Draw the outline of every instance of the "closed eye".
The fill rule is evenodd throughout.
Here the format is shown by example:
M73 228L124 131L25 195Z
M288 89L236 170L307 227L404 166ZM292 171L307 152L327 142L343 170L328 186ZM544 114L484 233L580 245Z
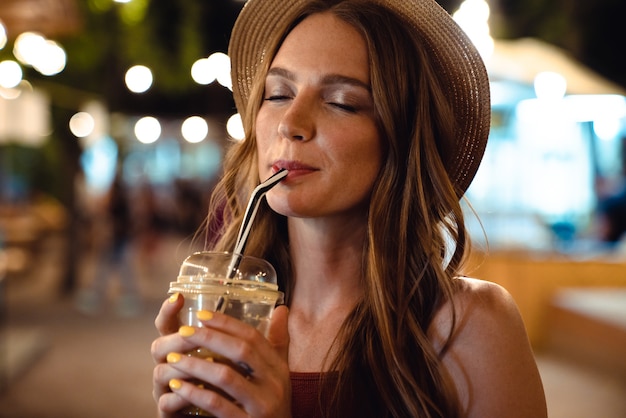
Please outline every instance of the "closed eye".
M264 100L267 101L282 101L291 99L291 97L290 96L282 95L270 95L272 96L265 97Z
M350 113L356 113L357 110L356 107L349 105L341 103L334 102L330 102L329 105L336 107L342 110L346 111Z

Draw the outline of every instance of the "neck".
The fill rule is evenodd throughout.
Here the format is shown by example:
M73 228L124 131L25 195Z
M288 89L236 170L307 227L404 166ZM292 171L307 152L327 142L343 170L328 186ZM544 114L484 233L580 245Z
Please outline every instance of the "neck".
M352 219L337 221L314 219L290 218L288 222L290 251L292 261L294 285L290 303L289 330L290 337L289 362L291 370L308 372L327 371L331 365L330 361L338 355L333 344L346 318L363 294L363 250L366 240L366 223L361 219L356 220Z
M333 222L305 219L289 219L289 230L290 249L292 258L294 286L291 309L296 309L310 318L323 317L328 313L346 309L350 310L362 295L363 248L367 239L364 222Z

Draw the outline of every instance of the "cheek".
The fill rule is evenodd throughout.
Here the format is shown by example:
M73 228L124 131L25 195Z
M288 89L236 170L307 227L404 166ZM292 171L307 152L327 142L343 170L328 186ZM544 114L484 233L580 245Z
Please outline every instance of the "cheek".
M366 176L376 176L378 173L382 164L383 156L383 151L380 139L376 136L369 137L367 140L363 141L364 135L361 140L342 152L346 161L349 161L349 165L355 170L355 173L361 173Z
M361 166L363 181L367 183L367 187L370 193L374 183L380 174L383 162L383 149L380 141L377 136L371 140L368 144L362 147L362 152L361 156L363 163Z
M259 161L259 168L262 172L269 161L265 161L266 155L270 151L271 133L272 131L267 119L260 111L256 121L255 132L257 153ZM263 172L259 173L263 175Z
M268 136L267 119L264 115L262 111L260 111L257 117L255 125L255 132L257 147L259 151L265 148L263 145L266 143L266 139Z

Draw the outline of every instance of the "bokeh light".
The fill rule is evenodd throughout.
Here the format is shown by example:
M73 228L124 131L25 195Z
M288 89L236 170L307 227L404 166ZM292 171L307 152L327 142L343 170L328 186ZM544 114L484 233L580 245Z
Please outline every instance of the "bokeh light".
M78 112L70 118L69 125L70 130L75 137L82 138L86 137L93 132L95 125L95 121L92 115L86 112Z
M40 53L45 47L46 39L40 34L36 32L24 32L18 35L14 43L13 50L14 56L23 64L32 66L32 63L37 62Z
M534 80L534 87L537 98L542 99L554 100L563 98L567 89L567 82L564 76L558 73L546 71L538 74L537 75Z
M593 123L593 129L598 138L605 141L609 141L614 139L620 134L621 130L621 123L620 119L607 117L602 119L595 120Z
M2 49L6 46L7 40L7 34L6 29L2 21L0 21L0 49Z
M161 126L159 121L155 118L151 116L147 116L138 120L135 125L134 131L135 135L139 142L146 144L153 143L158 140L161 134Z
M50 40L46 40L37 57L36 61L32 63L33 68L34 68L43 75L50 76L57 74L64 70L66 63L66 53L62 47L54 41Z
M201 85L207 85L215 81L216 77L212 68L210 62L208 58L200 58L192 65L191 72L192 79L197 83Z
M19 85L13 88L7 88L0 86L0 97L6 100L13 100L17 99L21 96L22 92L32 92L33 88L31 84L26 80L21 80Z
M184 121L181 127L181 132L183 137L187 142L192 143L198 143L204 140L208 133L208 125L205 119L199 116L191 116Z
M16 62L12 60L7 60L0 62L0 87L10 89L18 86L22 79L23 74L20 65Z
M67 58L65 50L56 42L45 38L44 36L36 32L24 32L16 38L13 49L13 54L21 63L32 67L43 75L49 76L57 74L64 70Z
M142 93L148 90L152 85L153 81L153 77L152 72L148 67L141 65L136 65L127 70L125 76L125 80L127 88L132 92L137 93Z
M231 64L230 59L226 54L219 52L210 55L208 58L210 65L216 69L216 79L218 83L227 88L232 90L232 81L230 73L231 68Z
M240 114L233 114L227 121L227 125L226 126L228 134L234 139L240 141L245 139L245 134L242 121Z
M21 94L21 90L18 88L7 88L0 86L0 97L1 97L6 100L14 100L18 98Z
M484 0L464 0L457 11L453 15L454 19L469 37L483 58L486 59L492 55L494 50L494 41L490 34L489 22L490 10L489 4Z
M191 72L192 79L197 83L203 85L207 85L216 80L221 85L232 90L232 82L230 74L231 65L229 56L221 52L215 52L207 57L199 59L192 65Z

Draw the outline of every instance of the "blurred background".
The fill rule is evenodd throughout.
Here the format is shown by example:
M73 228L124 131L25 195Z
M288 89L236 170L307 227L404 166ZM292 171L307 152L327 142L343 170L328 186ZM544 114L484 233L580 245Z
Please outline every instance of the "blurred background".
M244 0L0 0L0 417L155 417L151 391L150 343L156 335L152 321L184 256L201 248L206 237L198 231L204 219L209 194L219 175L224 146L241 139L241 125L231 96L227 47L231 28ZM490 140L480 170L467 195L467 216L475 246L467 274L503 284L517 300L540 365L551 418L626 417L626 96L626 33L623 28L626 4L623 0L545 0L523 1L485 0L440 0L440 4L455 17L481 51L491 78L493 119Z

